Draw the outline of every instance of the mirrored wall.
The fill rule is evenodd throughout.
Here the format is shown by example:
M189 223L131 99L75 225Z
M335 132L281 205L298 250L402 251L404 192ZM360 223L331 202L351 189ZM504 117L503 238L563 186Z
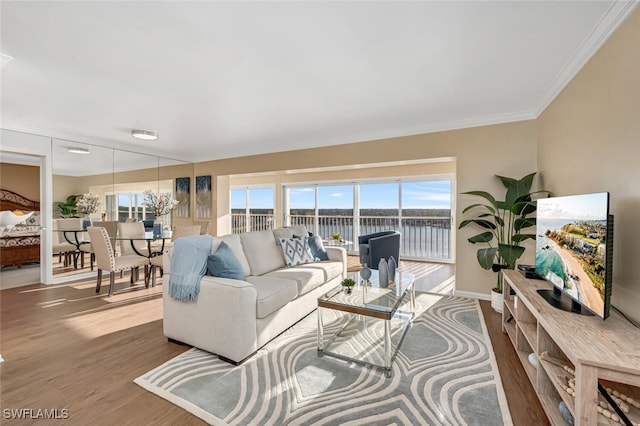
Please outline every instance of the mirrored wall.
M95 274L95 265L92 265L90 253L86 250L87 233L83 231L83 223L102 221L124 222L128 220L145 221L145 224L161 221L164 228L169 230L172 226L192 223L190 185L185 196L183 183L193 181L193 163L159 157L154 155L138 153L53 138L51 150L52 170L53 228L50 235L53 243L53 278L55 282L70 278L78 278L86 274ZM181 200L182 204L167 215L159 215L147 204L149 191L155 194L169 194L172 198ZM77 198L84 195L84 201ZM74 252L70 257L68 251ZM66 232L60 228L68 228Z

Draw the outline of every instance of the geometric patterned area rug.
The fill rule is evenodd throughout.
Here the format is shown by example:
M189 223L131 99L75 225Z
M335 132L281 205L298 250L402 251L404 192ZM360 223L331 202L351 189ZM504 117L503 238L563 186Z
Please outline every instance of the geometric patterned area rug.
M279 336L240 366L234 366L218 359L215 355L193 348L136 379L135 383L213 425L512 425L511 420L493 352L478 301L474 299L416 292L416 317L409 329L393 363L392 376L387 379L381 369L325 356L317 357L316 310ZM325 333L332 333L346 321L346 314L323 310Z

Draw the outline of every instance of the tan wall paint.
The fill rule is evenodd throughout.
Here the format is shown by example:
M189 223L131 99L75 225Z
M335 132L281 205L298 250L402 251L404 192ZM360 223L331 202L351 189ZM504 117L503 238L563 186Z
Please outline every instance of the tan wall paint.
M53 199L54 203L59 202L65 202L67 197L71 195L77 195L81 193L78 183L78 177L59 175L54 175L52 184L53 190ZM55 217L55 211L54 214Z
M0 163L0 188L10 190L19 194L24 197L34 201L40 201L40 168L36 166L32 166L8 163Z
M216 219L211 231L211 235L223 235L231 233L230 206L230 199L229 195L230 187L230 180L229 176L219 176L212 179L212 203L214 207L212 211L212 215ZM217 229L217 234L215 232Z
M640 74L640 50L637 45L640 38L640 9L637 9L620 27L550 105L539 118L539 151L538 166L544 175L546 187L556 195L566 195L590 192L607 191L611 192L611 213L615 215L613 304L640 322L640 269L636 266L640 255L640 222L639 218L640 206Z
M385 162L426 160L447 158L455 159L457 179L457 193L481 188L498 194L502 187L494 174L519 177L536 170L536 154L537 132L536 122L531 120L513 123L365 142L220 160L194 164L194 175L212 175L213 191L216 195L218 181L214 176L220 176L338 166L352 167L356 165L366 167L371 164L378 165ZM487 294L495 284L496 277L494 273L481 270L475 258L476 248L465 240L474 232L465 230L457 233L455 244L457 264L456 285L458 290ZM475 201L471 198L458 196L456 204L456 216L467 205ZM227 213L217 211L214 201L214 216L219 219L212 226L222 221L218 215ZM211 229L214 235L225 233L220 229Z

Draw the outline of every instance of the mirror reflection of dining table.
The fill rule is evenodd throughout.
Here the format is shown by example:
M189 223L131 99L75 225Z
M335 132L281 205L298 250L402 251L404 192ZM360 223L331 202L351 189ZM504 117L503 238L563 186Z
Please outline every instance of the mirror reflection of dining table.
M149 270L145 269L145 284L149 284L149 278L153 279L151 285L155 287L155 270L156 266L151 263L150 259L157 256L162 256L165 250L166 240L171 240L172 236L172 231L165 231L161 234L157 234L151 231L137 236L129 236L125 237L117 236L113 240L120 241L124 241L129 240L133 250L137 255L149 258ZM135 244L136 241L146 241L147 245L147 249L146 253L141 252Z

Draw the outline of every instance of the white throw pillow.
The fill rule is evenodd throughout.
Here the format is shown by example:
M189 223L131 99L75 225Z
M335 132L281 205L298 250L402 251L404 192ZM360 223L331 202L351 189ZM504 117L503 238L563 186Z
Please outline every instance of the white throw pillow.
M315 260L306 238L280 238L279 241L283 251L285 262L288 267L314 262Z

